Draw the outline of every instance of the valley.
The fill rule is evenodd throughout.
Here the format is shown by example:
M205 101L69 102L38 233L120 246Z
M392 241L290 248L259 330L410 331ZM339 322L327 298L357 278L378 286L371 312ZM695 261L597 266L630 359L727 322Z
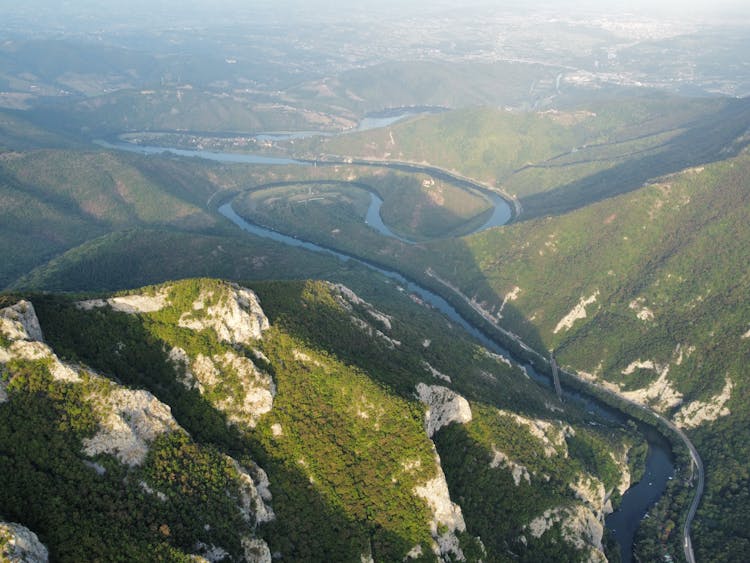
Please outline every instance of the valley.
M344 14L324 2L244 5L228 0L226 10L134 4L131 9L91 12L82 4L65 5L52 20L41 0L8 9L0 43L0 469L0 559L42 561L136 560L219 561L744 561L748 550L750 310L748 306L750 135L746 10L722 0L701 16L697 5L665 17L666 7L516 6L362 2Z

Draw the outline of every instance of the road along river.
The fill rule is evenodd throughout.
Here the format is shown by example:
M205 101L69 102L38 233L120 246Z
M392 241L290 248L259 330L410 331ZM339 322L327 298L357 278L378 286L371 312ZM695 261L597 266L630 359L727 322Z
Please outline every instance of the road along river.
M644 478L625 492L618 508L605 522L606 527L611 530L621 549L622 563L629 563L632 559L632 552L635 533L641 520L653 504L660 498L674 474L674 458L668 441L651 427L639 425L649 445ZM458 311L441 296L407 279L397 272L380 267L366 261L308 241L304 241L247 221L235 213L230 202L219 207L219 212L245 231L289 245L336 256L343 261L355 260L399 283L444 314L452 321L457 323L489 349L509 359L514 360L508 351L489 338L478 328L462 317ZM564 396L568 399L584 402L587 409L599 416L622 423L628 419L623 414L596 400L564 388ZM536 373L531 365L524 365L526 372L538 381L551 386L549 379Z
M641 482L631 487L623 496L617 511L606 520L606 527L611 530L620 545L623 563L631 561L634 535L640 521L662 494L674 473L674 458L669 444L660 433L641 426L649 446L646 464L647 472ZM362 259L311 242L298 239L248 221L236 214L229 201L218 208L219 212L243 230L255 235L289 245L336 256L343 261L354 260L397 282L458 324L486 347L514 361L509 352L484 334L481 329L468 321L444 298L406 278L398 272L381 267ZM482 184L435 167L406 163L392 163L376 161L356 161L350 163L386 167L430 174L455 183L464 188L483 193L496 208L488 221L473 232L504 224L521 209L512 207L501 195ZM312 163L292 159L232 153L220 153L135 145L127 143L111 143L100 141L99 145L105 148L152 154L167 152L183 156L197 157L224 162L236 162L260 164L287 164L308 165ZM627 418L620 412L592 397L568 390L564 390L568 398L585 402L589 410L609 419L622 422ZM382 200L371 192L371 203L367 215L367 223L385 236L389 236L408 242L394 233L383 223L379 213ZM695 562L689 531L691 522L700 499L701 491L698 487L683 533L685 556L690 563ZM698 473L699 488L703 480L703 469L694 447L683 433L675 432L689 449ZM547 380L534 372L528 364L526 368L535 378ZM318 164L343 164L339 159ZM455 288L448 288L460 297L466 300ZM646 411L664 421L658 414L642 407Z

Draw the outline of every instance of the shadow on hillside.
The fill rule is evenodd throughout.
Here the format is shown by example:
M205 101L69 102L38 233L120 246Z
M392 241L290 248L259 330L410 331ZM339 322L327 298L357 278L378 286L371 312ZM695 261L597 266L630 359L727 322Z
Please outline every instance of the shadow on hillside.
M543 216L561 214L587 205L596 201L637 189L649 180L688 168L735 156L750 144L750 136L745 135L750 127L750 98L738 100L731 100L721 109L709 115L703 116L691 124L687 130L670 141L659 153L628 161L611 168L551 190L520 198L523 209L522 220Z
M227 418L194 389L189 390L176 379L174 369L165 352L165 344L146 330L137 316L103 310L80 311L70 301L51 296L37 296L33 301L47 341L59 355L73 361L79 361L129 387L146 389L170 407L174 417L196 442L214 447L237 459L250 457L268 472L273 498L271 504L277 516L276 520L260 528L259 534L267 539L272 551L280 551L286 559L298 561L338 561L359 559L362 554L372 550L374 556L389 559L396 553L407 553L413 546L406 539L372 521L358 519L348 514L342 507L333 505L311 485L310 477L260 440L228 424Z

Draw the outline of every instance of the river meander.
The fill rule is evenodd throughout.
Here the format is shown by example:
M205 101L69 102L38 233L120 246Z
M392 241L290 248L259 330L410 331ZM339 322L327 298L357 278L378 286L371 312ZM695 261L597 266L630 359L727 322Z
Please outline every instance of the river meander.
M625 492L617 511L606 518L605 525L612 533L620 546L623 563L632 561L633 540L639 524L651 506L660 498L674 474L674 457L668 441L652 427L638 425L649 445L646 463L646 471L642 479ZM248 221L236 214L229 202L219 207L218 211L240 228L254 235L311 251L333 255L343 261L354 260L397 282L410 292L419 296L422 300L440 311L452 321L458 324L489 349L508 358L513 359L508 351L486 336L480 329L464 319L452 305L435 293L409 280L396 271L390 270L330 248L295 238ZM107 148L147 154L160 154L165 152L181 156L204 158L215 161L273 165L309 165L310 163L294 159L247 154L213 152L135 145L129 143L97 141L97 145ZM446 175L445 179L467 189L480 190L493 206L493 213L486 222L472 233L505 224L513 215L507 201L497 194L480 188L467 180L462 180ZM564 389L564 394L568 399L582 402L593 416L601 416L615 422L624 423L628 417L595 399ZM383 222L380 216L381 198L371 192L371 202L365 219L367 224L385 236L409 242L391 231ZM535 373L528 364L525 369L538 381L551 385L548 379ZM422 167L421 171L432 175L440 174L434 167ZM382 162L379 166L404 169L405 165ZM406 165L411 170L421 170L418 166Z

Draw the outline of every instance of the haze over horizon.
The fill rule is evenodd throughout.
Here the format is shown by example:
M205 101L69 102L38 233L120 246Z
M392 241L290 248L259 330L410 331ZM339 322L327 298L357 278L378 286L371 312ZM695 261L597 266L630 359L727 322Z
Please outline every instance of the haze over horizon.
M338 0L262 0L248 3L237 0L194 0L186 2L167 0L155 3L144 0L125 2L118 0L103 1L77 0L60 3L49 0L31 0L23 3L1 2L0 11L9 22L19 18L25 21L33 21L35 26L60 30L68 27L85 28L133 23L150 27L157 26L184 25L190 22L205 25L225 25L268 22L278 24L344 21L370 16L386 17L390 18L422 16L426 17L459 10L463 14L496 12L525 14L547 12L564 17L584 14L619 15L680 21L689 19L694 23L713 23L717 22L742 23L744 19L750 21L750 4L741 0L686 0L633 1L617 0L598 1L546 0L497 2L482 0L459 4L451 0L440 0L433 2L425 0L352 0L344 4Z

